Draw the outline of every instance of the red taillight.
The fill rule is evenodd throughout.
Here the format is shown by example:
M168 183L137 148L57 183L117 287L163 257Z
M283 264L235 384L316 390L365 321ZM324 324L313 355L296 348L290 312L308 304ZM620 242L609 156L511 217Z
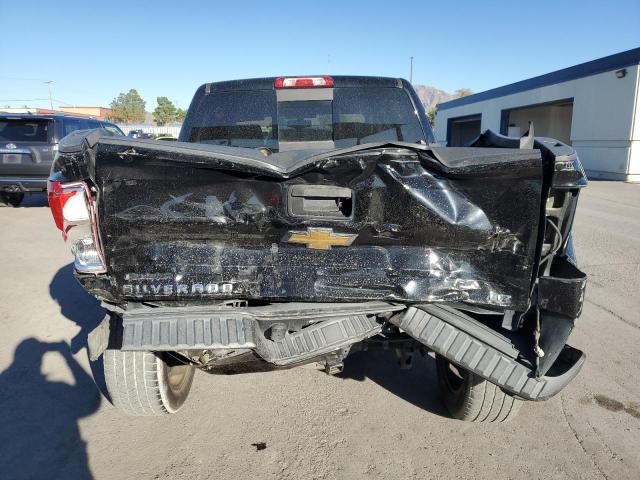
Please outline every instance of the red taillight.
M87 184L83 182L79 182L63 184L58 181L48 181L48 201L56 226L62 233L63 238L71 244L71 250L75 257L74 265L77 272L98 274L106 272L104 256L102 252L95 205L95 200Z
M57 228L62 231L64 236L65 231L63 214L63 210L65 205L69 199L78 193L78 189L67 189L63 188L61 182L57 181L48 181L47 187L48 193L48 202Z
M329 88L334 86L333 78L329 76L316 76L312 77L280 77L275 79L274 86L276 89L297 88Z

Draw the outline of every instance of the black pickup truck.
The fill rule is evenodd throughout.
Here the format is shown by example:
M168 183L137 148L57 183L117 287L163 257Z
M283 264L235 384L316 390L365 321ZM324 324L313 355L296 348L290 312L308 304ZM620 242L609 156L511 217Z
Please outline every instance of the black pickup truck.
M588 183L574 149L555 140L534 137L531 129L523 138L508 138L486 131L466 147L449 148L436 145L423 108L409 82L396 78L321 76L253 79L204 84L196 91L177 143L122 138L102 129L74 133L62 140L49 179L49 201L55 222L75 254L75 275L87 291L102 301L111 314L88 338L93 359L104 353L104 375L113 403L131 415L153 415L177 412L189 393L195 370L223 374L291 367L313 362L338 375L348 354L377 345L395 349L406 368L415 354L434 354L442 397L453 417L469 421L501 422L514 416L523 400L544 400L558 393L581 370L585 354L565 344L582 309L586 278L576 265L571 232L579 191Z

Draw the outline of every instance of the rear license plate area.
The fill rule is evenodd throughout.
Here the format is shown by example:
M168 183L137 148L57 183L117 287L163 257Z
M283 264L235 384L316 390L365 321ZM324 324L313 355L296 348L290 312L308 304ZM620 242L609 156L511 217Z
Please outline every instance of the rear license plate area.
M4 154L3 153L2 158L3 163L8 164L19 164L23 162L23 155L21 154Z

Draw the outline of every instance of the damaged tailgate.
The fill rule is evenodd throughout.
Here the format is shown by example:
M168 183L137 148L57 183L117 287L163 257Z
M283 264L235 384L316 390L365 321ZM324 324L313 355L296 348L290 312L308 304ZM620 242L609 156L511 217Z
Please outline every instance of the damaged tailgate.
M104 298L157 300L231 298L271 300L340 302L371 300L461 303L489 307L495 310L527 311L536 264L543 185L542 163L539 150L492 148L432 148L400 143L369 144L341 150L280 152L266 157L256 150L176 142L172 145L106 137L89 139L78 153L62 155L57 162L84 165L96 189L102 243L108 274L83 278L85 286Z

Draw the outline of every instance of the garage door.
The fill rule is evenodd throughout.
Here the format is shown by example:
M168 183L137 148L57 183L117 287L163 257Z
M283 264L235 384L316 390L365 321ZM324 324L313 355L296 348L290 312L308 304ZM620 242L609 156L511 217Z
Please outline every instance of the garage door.
M573 98L556 102L534 105L512 109L502 111L501 133L505 135L514 136L520 136L527 132L529 123L532 120L534 127L535 136L551 137L561 141L567 144L571 144L571 128L573 109Z
M447 146L463 146L465 145L477 137L481 131L481 115L479 114L448 119L447 132Z

